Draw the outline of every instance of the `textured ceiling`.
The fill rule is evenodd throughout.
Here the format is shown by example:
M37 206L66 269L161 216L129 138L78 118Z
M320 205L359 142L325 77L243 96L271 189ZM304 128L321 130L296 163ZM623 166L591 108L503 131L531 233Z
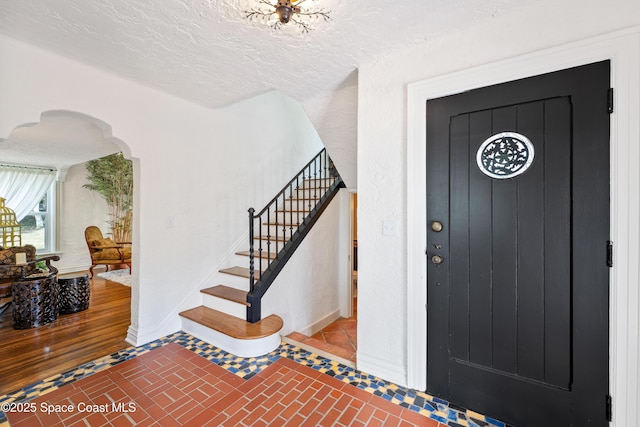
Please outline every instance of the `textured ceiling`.
M303 103L319 96L330 97L332 92L346 85L357 85L357 79L350 78L359 65L409 47L486 20L503 10L514 6L515 0L408 0L400 3L387 0L352 1L342 0L305 0L310 4L331 10L331 21L318 23L313 31L303 35L295 30L275 31L260 23L244 19L245 12L258 0L0 0L0 33L49 50L212 108L223 106L275 88Z
M319 22L314 30L307 34L288 31L273 31L269 27L244 19L244 12L258 1L250 0L0 0L0 33L7 35L91 64L206 106L217 107L247 98L270 89L277 89L301 101L320 93L337 88L359 64L375 59L378 55L461 28L473 21L489 17L508 0L412 0L401 2L385 0L354 1L340 0L307 0L332 11L330 22Z

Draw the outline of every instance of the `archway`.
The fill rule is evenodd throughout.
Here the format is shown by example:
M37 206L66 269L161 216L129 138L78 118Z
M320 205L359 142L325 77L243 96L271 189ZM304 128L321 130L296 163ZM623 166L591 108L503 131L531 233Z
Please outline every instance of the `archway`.
M55 235L53 247L39 251L39 255L50 254L60 255L60 261L55 263L60 275L86 270L91 262L84 237L84 229L89 225L97 225L107 228L106 217L106 204L99 195L82 187L87 183L85 163L90 160L122 151L126 158L133 160L134 168L134 185L137 186L138 161L130 157L129 147L122 141L112 135L111 126L101 120L78 112L56 110L43 112L38 122L22 124L14 128L5 139L0 139L0 164L6 164L12 167L31 168L43 168L55 171L56 178L52 188L56 203L50 214L56 218L51 230ZM54 358L47 352L55 353L55 339L41 339L36 346L42 354L41 359ZM75 327L73 319L60 319L59 329ZM32 356L25 355L24 363L33 363ZM103 343L91 344L95 348L113 343ZM113 350L109 347L100 356L110 354ZM128 313L125 320L127 324L131 324L131 317ZM126 304L130 307L132 298L128 297ZM122 343L126 340L126 333L121 336ZM23 239L23 244L32 243ZM88 361L83 359L78 364Z

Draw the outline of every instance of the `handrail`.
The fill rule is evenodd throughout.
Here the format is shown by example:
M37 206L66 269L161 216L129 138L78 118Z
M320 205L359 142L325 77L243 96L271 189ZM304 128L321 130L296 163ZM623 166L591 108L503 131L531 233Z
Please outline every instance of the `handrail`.
M283 194L289 189L293 182L299 183L297 180L307 169L310 173L310 166L317 166L317 161L319 158L322 165L322 158L324 155L324 162L326 166L327 159L330 161L325 149L323 149L310 161L306 164L290 182L283 187L280 191L256 216L259 216L265 213L271 205L275 203L279 197ZM317 167L314 171L314 175L318 173Z
M260 320L260 300L284 265L313 225L320 213L324 210L339 188L344 186L342 181L325 149L323 149L297 173L295 177L256 215L254 208L249 208L249 276L250 290L247 297L247 321L254 322ZM256 278L256 268L259 274Z

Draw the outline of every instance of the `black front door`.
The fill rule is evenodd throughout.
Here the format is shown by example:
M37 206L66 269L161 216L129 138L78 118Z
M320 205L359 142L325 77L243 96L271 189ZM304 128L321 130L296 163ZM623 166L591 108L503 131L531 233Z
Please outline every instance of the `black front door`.
M608 243L609 235L609 120L608 103L610 64L606 61L427 101L427 178L428 333L427 392L516 426L558 426L607 425L609 297Z

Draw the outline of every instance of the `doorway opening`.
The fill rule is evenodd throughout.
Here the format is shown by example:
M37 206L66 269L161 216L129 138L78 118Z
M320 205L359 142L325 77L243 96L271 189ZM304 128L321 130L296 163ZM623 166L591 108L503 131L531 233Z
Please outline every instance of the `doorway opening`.
M350 197L349 238L351 243L350 254L350 278L349 282L351 303L351 315L347 317L341 317L310 336L297 332L290 333L286 338L294 343L315 353L338 361L344 364L355 368L357 349L357 298L358 276L358 254L357 231L357 193L351 193Z
M36 245L38 257L58 253L62 258L53 264L58 270L58 276L87 274L89 256L84 235L85 228L90 225L97 225L106 230L110 227L105 220L107 206L98 194L83 187L87 182L86 162L122 151L126 157L134 162L134 189L138 182L138 161L131 158L128 147L124 142L113 136L111 126L101 120L82 113L64 110L53 110L42 112L38 123L18 124L2 142L0 151L2 162L27 169L42 167L55 172L55 180L51 191L37 202L35 208L28 207L27 224L31 225L21 243ZM131 321L131 289L124 287L125 302L118 300L124 307L118 321L117 336L121 336L116 344L111 340L96 351L108 354L130 344L126 342L127 328ZM48 329L53 333L63 334L67 332L64 325L75 326L69 317L51 325ZM51 357L45 352L39 360L30 362L44 366ZM43 232L38 217L45 217L50 223L50 228ZM10 307L3 315L1 324L5 327L12 314ZM98 312L103 303L96 303L93 308ZM100 283L96 286L101 289L105 280L96 278ZM99 289L93 289L92 294L100 295ZM111 315L112 325L116 326L115 318Z

